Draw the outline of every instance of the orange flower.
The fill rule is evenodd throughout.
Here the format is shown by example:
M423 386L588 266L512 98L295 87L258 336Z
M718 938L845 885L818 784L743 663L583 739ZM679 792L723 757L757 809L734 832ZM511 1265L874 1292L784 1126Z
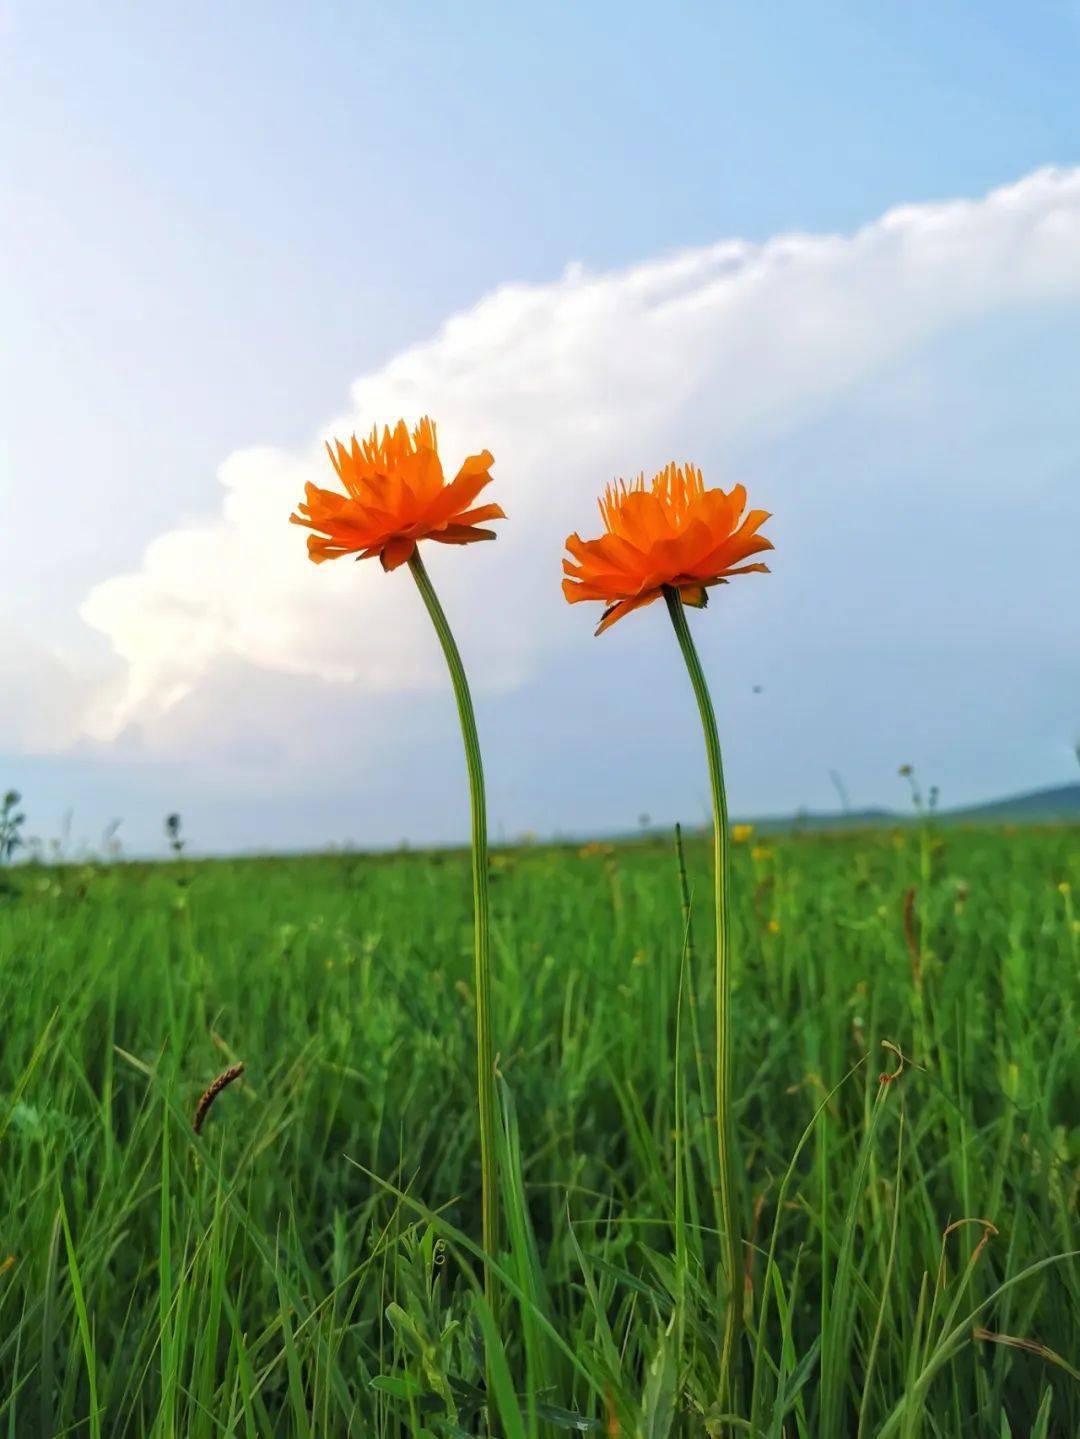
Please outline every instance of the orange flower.
M607 534L585 542L576 533L569 536L565 546L574 560L564 559L563 590L567 601L600 600L607 604L597 635L625 615L656 600L667 586L679 589L683 603L700 608L707 602L707 587L725 582L730 575L768 570L764 563L739 564L751 555L773 548L771 542L756 533L769 514L755 509L742 518L746 502L746 490L739 484L729 493L705 487L700 469L691 466L679 467L671 463L646 488L643 475L629 487L623 482L608 487L599 506Z
M346 494L306 484L304 501L290 520L316 532L308 537L308 557L316 563L354 553L360 560L378 555L385 570L392 570L411 559L418 540L429 539L453 545L495 538L495 531L477 527L483 522L505 517L496 503L472 507L481 489L489 483L493 457L488 450L467 458L453 481L446 484L437 449L435 425L425 417L410 435L403 420L392 431L385 427L381 441L375 428L362 446L353 435L350 448L335 440L336 451L327 443L330 459Z

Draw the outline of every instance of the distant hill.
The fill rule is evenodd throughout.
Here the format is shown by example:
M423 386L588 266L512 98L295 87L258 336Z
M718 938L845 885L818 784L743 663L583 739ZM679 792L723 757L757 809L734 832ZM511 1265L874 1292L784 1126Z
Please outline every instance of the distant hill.
M937 810L936 819L946 823L1056 823L1080 822L1080 782L1018 794L962 808ZM762 833L799 830L825 830L871 828L905 823L916 817L911 811L895 811L882 808L848 811L802 811L793 816L740 817L737 822L753 824Z
M1021 794L946 813L949 819L978 821L1059 821L1080 820L1080 782Z
M748 823L761 833L788 832L795 829L812 831L825 830L873 828L896 825L909 817L883 808L872 808L859 810L839 811L814 811L802 810L793 815L736 817L733 822L737 824Z

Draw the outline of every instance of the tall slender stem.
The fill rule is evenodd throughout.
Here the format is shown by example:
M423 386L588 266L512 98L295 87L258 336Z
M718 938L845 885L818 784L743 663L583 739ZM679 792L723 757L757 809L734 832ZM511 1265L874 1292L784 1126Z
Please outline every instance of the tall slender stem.
M477 1075L482 1187L482 1242L485 1253L495 1259L498 1242L498 1205L495 1148L496 1123L490 977L487 825L483 770L474 710L465 671L454 637L418 550L414 550L409 566L444 651L458 707L470 787L471 851L474 917ZM489 1304L493 1302L490 1268L485 1267L485 1288Z
M714 830L716 961L716 1107L719 1196L727 1300L720 1370L721 1399L733 1405L737 1402L737 1376L742 1316L742 1248L734 1155L734 1133L731 1110L732 1083L730 922L728 901L729 859L728 815L718 732L712 701L678 590L665 586L664 595L698 705L703 730L712 791Z

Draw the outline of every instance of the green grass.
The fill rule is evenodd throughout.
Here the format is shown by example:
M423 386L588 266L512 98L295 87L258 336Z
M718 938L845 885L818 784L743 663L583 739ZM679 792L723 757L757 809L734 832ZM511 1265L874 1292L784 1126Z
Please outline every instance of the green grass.
M1079 834L1062 828L772 837L765 855L735 847L735 1123L749 1283L735 1420L718 1408L717 1363L723 1316L715 1197L710 857L702 840L687 845L691 924L685 925L673 844L505 851L492 862L492 937L504 1226L495 1306L482 1298L469 857L455 853L6 871L0 883L0 1266L0 1407L0 1436L482 1435L484 1374L506 1439L573 1434L837 1436L1072 1436L1080 1432L1080 1264L1076 1220L1080 1173ZM238 1059L247 1073L217 1098L198 1139L190 1124L201 1090Z

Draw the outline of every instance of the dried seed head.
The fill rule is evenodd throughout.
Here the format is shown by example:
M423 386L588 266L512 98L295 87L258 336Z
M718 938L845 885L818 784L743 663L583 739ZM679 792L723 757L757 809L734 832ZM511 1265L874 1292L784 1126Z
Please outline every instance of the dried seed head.
M209 1110L220 1093L243 1074L245 1066L242 1062L232 1066L217 1076L202 1095L196 1108L193 1120L193 1129L196 1134L200 1133Z

